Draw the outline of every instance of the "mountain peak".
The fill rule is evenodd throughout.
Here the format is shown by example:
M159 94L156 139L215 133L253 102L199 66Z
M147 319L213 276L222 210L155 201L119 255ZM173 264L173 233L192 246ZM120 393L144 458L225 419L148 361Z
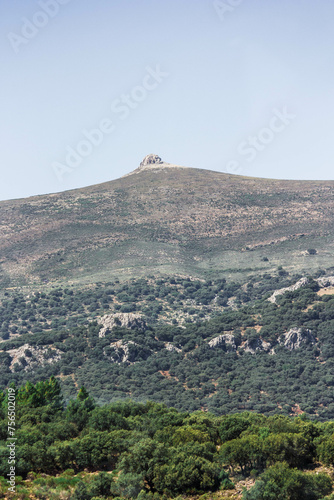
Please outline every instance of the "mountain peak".
M168 168L176 168L180 169L187 168L181 166L168 163L164 161L156 154L149 154L144 157L144 158L138 167L133 171L129 173L124 175L123 177L127 177L129 175L136 174L140 173L145 170L160 170Z

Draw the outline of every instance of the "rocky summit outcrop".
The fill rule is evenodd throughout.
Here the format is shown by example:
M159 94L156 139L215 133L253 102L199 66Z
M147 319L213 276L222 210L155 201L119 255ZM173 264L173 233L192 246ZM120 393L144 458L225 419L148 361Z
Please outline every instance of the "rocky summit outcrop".
M146 324L144 320L140 314L136 313L117 313L110 315L105 315L98 319L98 323L102 325L102 327L99 333L99 338L105 337L106 333L117 327L121 327L129 329L138 329L143 330L146 328Z
M182 170L187 170L187 168L179 165L168 163L162 160L161 157L156 154L147 154L141 162L138 168L129 173L124 175L122 178L125 178L134 174L139 174L145 171L149 171L152 173L158 173L163 170L165 171L172 169Z
M208 343L209 347L212 348L221 348L226 351L236 351L237 348L234 335L230 334L223 334L211 339Z
M150 155L146 155L140 164L139 168L143 169L141 168L153 167L154 165L158 165L163 163L161 159L158 155L154 154L148 154Z
M57 362L61 359L61 354L63 354L60 350L53 347L49 348L37 347L32 346L28 344L25 344L17 348L6 351L12 357L11 362L9 368L14 373L14 368L16 364L24 368L24 372L30 370L37 366L43 366Z
M312 330L307 329L297 328L292 328L282 336L279 342L285 346L285 347L291 351L302 347L302 344L314 344L316 340L314 336L311 331Z

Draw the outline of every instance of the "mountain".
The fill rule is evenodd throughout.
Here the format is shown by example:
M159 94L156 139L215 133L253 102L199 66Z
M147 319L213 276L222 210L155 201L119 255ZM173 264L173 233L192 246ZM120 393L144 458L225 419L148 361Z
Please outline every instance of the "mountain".
M184 410L208 409L217 414L230 413L246 409L268 414L296 414L304 412L311 418L325 419L334 417L332 368L333 364L334 280L332 262L334 206L333 182L290 181L250 178L168 164L155 155L148 155L134 171L115 181L62 193L1 202L0 373L0 387L57 376L67 400L75 395L79 386L84 385L100 403L132 398L138 401L154 400Z
M0 202L0 286L9 288L24 285L38 285L51 281L80 283L102 281L117 277L124 279L155 274L206 277L220 273L224 276L239 279L258 272L272 271L282 264L286 269L302 273L332 266L334 207L334 181L299 181L253 178L178 166L163 162L157 155L148 155L137 169L119 179L89 187L58 193Z

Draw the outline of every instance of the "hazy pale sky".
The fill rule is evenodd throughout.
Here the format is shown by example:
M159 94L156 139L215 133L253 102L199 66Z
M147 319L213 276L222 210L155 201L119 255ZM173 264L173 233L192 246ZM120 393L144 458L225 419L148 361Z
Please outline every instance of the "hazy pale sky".
M181 165L262 177L297 179L333 179L334 130L334 4L333 0L18 0L0 0L1 105L0 148L1 173L0 200L66 190L115 179L136 168L147 153L157 153L167 162Z

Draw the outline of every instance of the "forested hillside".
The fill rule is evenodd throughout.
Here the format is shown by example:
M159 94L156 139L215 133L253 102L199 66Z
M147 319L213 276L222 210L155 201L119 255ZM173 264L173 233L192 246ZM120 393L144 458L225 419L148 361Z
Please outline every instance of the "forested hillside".
M333 363L334 288L320 286L322 278L302 279L300 288L277 295L274 302L269 299L275 290L295 284L300 277L289 275L281 268L274 276L265 275L241 284L219 279L215 281L203 281L180 278L136 280L126 283L109 283L84 289L56 288L46 293L36 292L26 296L21 293L6 291L1 302L2 331L0 381L3 388L13 381L18 385L30 381L34 382L52 376L59 378L65 398L73 397L79 387L84 384L99 404L131 398L137 401L155 400L183 411L208 410L218 415L248 410L271 415L275 414L292 415L304 412L313 419L334 418L333 392L334 388Z
M11 394L16 393L17 426L16 431L16 458L17 482L15 494L8 493L8 481L3 477L0 481L2 497L20 499L84 500L122 498L157 499L182 498L208 494L202 498L224 498L249 500L274 499L287 500L292 499L317 500L332 492L334 455L334 422L315 423L303 417L291 418L277 415L268 417L255 413L244 413L220 417L201 411L193 413L183 412L152 402L142 404L126 401L98 407L84 388L80 389L76 397L64 408L59 382L55 378L33 385L29 383L19 388L11 387ZM0 422L0 472L4 477L8 472L6 439L7 433L7 410L6 395L1 393Z

